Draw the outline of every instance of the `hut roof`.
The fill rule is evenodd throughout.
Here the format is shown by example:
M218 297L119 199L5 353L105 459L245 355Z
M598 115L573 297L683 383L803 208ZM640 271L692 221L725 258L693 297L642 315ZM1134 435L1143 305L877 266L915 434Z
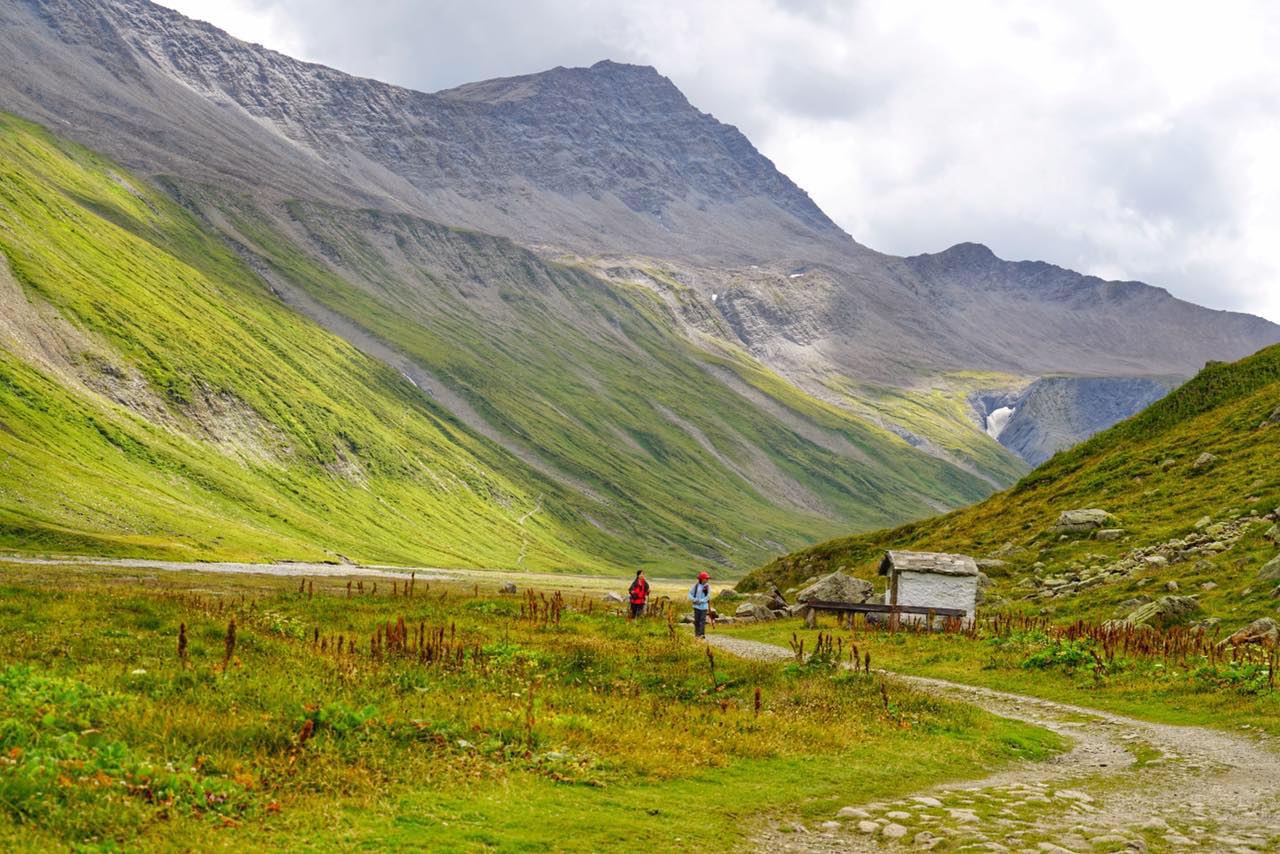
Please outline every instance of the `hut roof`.
M879 575L889 575L893 573L910 572L958 576L977 576L980 572L973 557L955 554L902 551L887 551L879 569Z

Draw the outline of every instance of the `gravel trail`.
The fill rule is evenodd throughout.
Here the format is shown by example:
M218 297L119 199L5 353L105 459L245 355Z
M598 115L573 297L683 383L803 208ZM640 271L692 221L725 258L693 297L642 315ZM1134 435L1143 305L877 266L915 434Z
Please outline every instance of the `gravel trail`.
M767 828L755 839L759 849L775 851L873 851L887 848L1014 851L1249 851L1280 851L1280 740L1251 729L1229 732L1200 727L1150 723L1094 709L934 679L886 673L885 677L938 695L975 705L997 715L1042 726L1071 738L1073 749L1046 761L1026 764L980 780L937 787L890 803L864 804L851 792L848 808L808 827L788 823ZM794 657L788 648L713 633L707 640L723 652L760 660L786 660Z

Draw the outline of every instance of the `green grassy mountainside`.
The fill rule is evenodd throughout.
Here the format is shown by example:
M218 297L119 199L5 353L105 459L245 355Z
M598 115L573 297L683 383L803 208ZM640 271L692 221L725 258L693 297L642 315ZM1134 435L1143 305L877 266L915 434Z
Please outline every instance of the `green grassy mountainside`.
M241 559L337 559L437 565L609 570L634 565L679 567L694 559L732 568L839 530L888 524L976 500L991 491L986 479L922 453L895 436L799 392L740 352L695 348L652 293L609 285L581 270L548 264L507 241L441 227L417 218L296 203L271 211L208 187L168 180L162 193L99 157L12 117L0 119L0 298L6 309L0 328L0 547L15 551Z
M772 581L785 588L816 574L843 568L870 579L885 548L900 548L962 552L986 558L996 597L1015 607L1058 615L1106 619L1123 615L1143 602L1171 594L1196 597L1201 615L1247 618L1274 612L1280 571L1262 568L1277 557L1277 531L1273 521L1280 510L1280 347L1271 347L1233 364L1212 363L1189 382L1143 412L1054 457L1011 488L972 507L897 528L829 541L775 560L746 577L738 588L753 591ZM1062 511L1095 507L1115 514L1110 527L1124 531L1115 540L1092 534L1064 534L1052 531Z

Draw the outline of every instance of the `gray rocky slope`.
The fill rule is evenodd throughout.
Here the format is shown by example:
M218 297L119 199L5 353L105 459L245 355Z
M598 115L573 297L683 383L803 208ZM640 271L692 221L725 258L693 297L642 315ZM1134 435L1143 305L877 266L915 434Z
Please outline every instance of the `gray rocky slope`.
M664 299L694 340L738 346L813 394L828 397L832 377L899 386L956 370L991 370L1023 378L1066 373L1090 376L1188 376L1209 359L1235 359L1280 339L1280 327L1255 317L1203 309L1142 283L1104 281L1043 263L1002 261L981 245L965 244L934 254L901 259L872 251L846 235L738 131L691 106L675 86L653 69L609 63L465 85L433 95L359 78L248 44L144 0L8 0L0 9L0 105L114 155L131 167L184 186L215 185L277 215L286 201L300 198L348 209L374 208L508 237L550 258L580 264L621 285L643 285Z
M987 431L1002 444L1033 465L1042 464L1057 451L1076 444L1159 400L1177 385L1177 378L1139 377L1044 377L1033 382L1021 392L975 396L974 405L979 414L988 419L1002 408L1007 410L1002 424L994 425L997 429Z

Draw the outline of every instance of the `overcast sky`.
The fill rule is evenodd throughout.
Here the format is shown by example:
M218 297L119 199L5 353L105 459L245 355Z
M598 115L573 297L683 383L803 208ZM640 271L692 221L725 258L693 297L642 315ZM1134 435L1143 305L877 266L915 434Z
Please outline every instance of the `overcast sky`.
M1141 279L1208 306L1249 311L1280 319L1280 3L1242 2L952 2L784 0L416 0L162 0L165 4L268 47L347 71L429 91L475 80L611 59L652 65L675 82L696 106L739 128L859 242L896 254L930 253L962 241L984 242L1005 258L1045 260L1105 277Z

